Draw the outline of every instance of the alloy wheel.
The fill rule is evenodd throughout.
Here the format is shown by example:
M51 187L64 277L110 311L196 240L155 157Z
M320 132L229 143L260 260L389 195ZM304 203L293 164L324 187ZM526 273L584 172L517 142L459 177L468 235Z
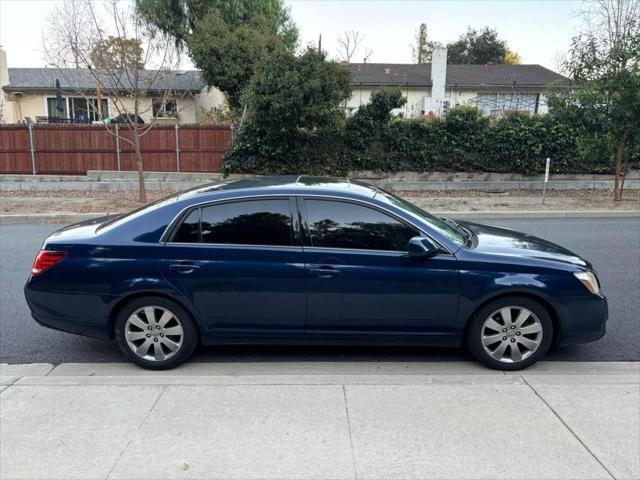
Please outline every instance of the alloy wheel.
M184 340L184 330L179 318L167 308L159 306L144 306L133 312L128 318L125 324L124 334L127 344L131 351L144 360L158 362L170 359L180 351Z
M543 329L541 321L533 312L526 308L517 306L505 306L495 311L484 321L481 331L481 342L485 351L496 360L505 363L517 363L531 356L541 345L543 334Z

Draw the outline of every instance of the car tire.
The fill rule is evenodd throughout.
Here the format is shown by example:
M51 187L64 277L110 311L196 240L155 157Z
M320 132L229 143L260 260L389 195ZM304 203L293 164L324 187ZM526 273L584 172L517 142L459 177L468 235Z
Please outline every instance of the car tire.
M164 297L150 296L136 298L123 306L119 311L115 320L115 338L120 348L126 357L136 364L146 369L157 370L172 369L190 358L198 343L198 332L195 324L191 316L181 305Z
M513 371L526 368L545 356L553 340L553 323L547 308L539 302L527 297L513 296L507 296L491 301L482 306L475 314L471 320L466 333L467 345L472 355L480 362L492 369L507 371Z

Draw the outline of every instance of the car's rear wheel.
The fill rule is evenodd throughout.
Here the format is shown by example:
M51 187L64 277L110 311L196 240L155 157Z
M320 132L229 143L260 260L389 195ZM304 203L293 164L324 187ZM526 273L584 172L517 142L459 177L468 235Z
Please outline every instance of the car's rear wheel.
M478 310L471 321L467 334L467 342L469 349L475 358L492 369L513 371L528 367L543 357L550 347L553 336L553 323L547 310L541 303L526 297L509 296L501 298L487 303Z
M195 325L187 311L178 304L165 298L148 296L135 299L124 306L118 313L115 323L115 338L124 354L133 362L145 368L152 369L170 369L187 360L193 352L197 344L197 333Z

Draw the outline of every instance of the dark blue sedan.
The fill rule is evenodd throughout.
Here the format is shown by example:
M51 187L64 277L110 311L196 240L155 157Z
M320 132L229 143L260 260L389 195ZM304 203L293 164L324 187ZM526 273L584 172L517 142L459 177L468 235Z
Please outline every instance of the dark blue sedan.
M527 367L545 355L551 344L567 345L595 340L604 335L608 307L591 264L564 248L536 237L501 228L437 218L403 199L368 184L343 179L302 176L298 177L260 177L209 185L175 195L114 219L98 219L64 228L49 236L38 254L24 292L35 321L45 326L83 335L116 340L126 356L139 365L153 369L169 369L188 359L197 345L265 343L296 344L400 344L457 347L465 344L477 359L493 369L514 370Z

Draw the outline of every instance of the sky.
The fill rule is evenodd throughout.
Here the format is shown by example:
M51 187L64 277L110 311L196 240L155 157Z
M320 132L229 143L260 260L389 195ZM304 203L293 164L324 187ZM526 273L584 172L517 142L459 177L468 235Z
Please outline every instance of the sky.
M430 40L446 43L457 39L469 27L480 28L487 26L497 29L499 37L507 41L509 47L520 54L522 63L540 64L557 71L558 57L566 54L572 39L581 23L578 13L583 1L565 0L464 0L403 1L381 0L285 0L299 29L301 45L317 44L319 35L322 35L322 46L333 57L337 57L337 37L346 30L354 30L365 36L361 45L372 50L369 62L411 63L411 48L418 25L423 22L427 23ZM9 67L41 67L46 65L42 54L43 32L50 12L60 0L0 0L0 44L7 53ZM363 50L355 54L353 61L362 61ZM182 67L191 68L190 62L186 58Z

